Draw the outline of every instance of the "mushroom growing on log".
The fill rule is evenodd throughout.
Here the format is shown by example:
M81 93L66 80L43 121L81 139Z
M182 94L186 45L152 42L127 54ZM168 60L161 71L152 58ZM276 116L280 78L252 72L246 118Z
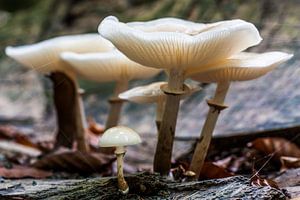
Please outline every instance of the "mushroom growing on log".
M217 88L214 97L210 100L206 101L210 108L200 135L200 139L197 144L196 149L195 149L190 167L190 170L196 173L195 179L199 177L207 152L218 117L221 111L228 107L225 105L223 105L227 92L232 81L245 81L255 79L260 77L264 75L275 68L275 67L291 58L292 55L280 52L271 52L259 54L253 53L247 53L243 52L233 56L227 59L221 63L218 63L215 68L209 71L198 73L193 72L192 79L201 82L206 83L210 83L214 82L217 83Z
M122 126L116 126L106 130L101 138L99 143L100 147L116 147L115 154L117 158L117 170L118 186L120 190L123 194L127 194L129 190L128 184L124 178L123 171L123 156L124 158L126 152L125 147L131 145L135 145L141 143L141 139L139 135L136 132L129 128Z
M121 23L116 17L109 16L102 21L98 28L99 33L105 38L109 40L123 53L130 59L134 61L149 67L164 69L168 75L168 84L163 90L166 95L166 101L159 133L154 160L154 171L158 172L162 175L168 175L171 165L171 158L177 118L180 100L180 96L185 93L184 81L189 70L195 69L202 71L211 69L211 64L221 61L248 48L257 44L262 40L259 33L253 24L240 20L231 20L208 24L201 24L174 18L164 18L146 22Z

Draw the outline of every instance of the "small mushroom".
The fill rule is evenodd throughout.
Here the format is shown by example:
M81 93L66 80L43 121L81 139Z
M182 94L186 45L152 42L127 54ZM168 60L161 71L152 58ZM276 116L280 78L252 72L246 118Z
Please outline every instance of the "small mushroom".
M197 68L197 70L205 71L210 69L212 63L219 62L248 48L258 44L261 40L259 33L253 24L240 20L231 20L208 24L201 24L174 18L164 18L146 22L122 23L116 17L110 16L102 21L98 28L100 35L112 42L115 46L130 59L145 66L163 69L168 73L168 86L162 89L166 95L166 100L165 107L159 133L154 160L154 171L158 172L162 175L168 175L171 167L171 158L177 119L180 102L180 96L185 93L184 81L188 70Z
M69 135L75 134L76 139L79 151L88 151L88 146L85 140L85 118L82 106L80 94L78 94L79 89L75 72L69 66L69 65L60 59L60 53L64 51L71 51L80 53L87 52L99 52L114 48L110 42L96 34L85 34L81 35L74 35L57 37L34 44L16 47L7 47L4 52L10 57L14 59L29 69L35 70L43 74L50 74L51 81L53 82L54 98L55 106L56 106L58 126L57 140L56 148L60 145L60 138L67 141L68 145L72 145L73 142ZM73 86L66 88L73 91L65 91L63 98L68 100L68 106L67 110L62 106L60 104L62 100L61 92L60 88L64 89L63 85L68 82L71 82ZM74 108L70 107L74 102Z
M135 145L141 143L141 139L139 135L133 130L127 127L123 126L115 126L117 127L113 127L106 130L100 139L100 144L99 142L100 147L116 147L115 153L117 158L117 170L118 186L121 192L124 194L128 193L129 189L128 185L125 179L124 180L123 169L123 156L124 158L126 152L125 147L131 145Z
M130 60L124 55L116 49L107 52L99 53L95 53L79 54L67 52L62 53L61 57L72 66L76 73L85 78L89 80L100 82L108 82L115 81L116 85L113 96L109 101L110 105L110 110L106 124L106 129L110 128L117 125L118 123L122 106L123 100L118 98L118 94L128 89L128 85L130 80L137 79L144 79L152 77L158 74L161 70L157 69L149 68L134 62Z
M204 162L214 129L219 115L221 111L228 107L223 104L231 81L245 81L255 79L264 75L275 68L275 67L291 58L292 55L280 52L270 52L266 53L259 54L251 53L241 53L233 56L228 59L222 63L217 64L216 68L209 71L193 74L196 72L193 72L192 79L197 81L206 83L217 82L217 88L214 97L210 100L206 101L210 108L200 136L201 139L199 140L195 149L190 167L190 170L196 173L195 178L198 178Z
M142 104L151 103L156 103L156 124L158 131L161 123L164 105L166 97L165 93L160 88L168 84L166 83L168 82L156 82L145 86L142 86L136 87L119 94L119 98L129 101ZM183 98L192 94L200 90L200 87L197 85L188 85L186 84L188 92L183 96L181 97Z

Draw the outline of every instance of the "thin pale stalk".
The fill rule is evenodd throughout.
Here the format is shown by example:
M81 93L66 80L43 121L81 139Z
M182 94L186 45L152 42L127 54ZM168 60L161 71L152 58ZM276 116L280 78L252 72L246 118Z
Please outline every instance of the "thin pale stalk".
M128 81L120 81L116 83L115 91L113 96L109 102L110 104L110 109L108 117L105 128L108 129L117 125L119 121L121 111L123 102L123 100L119 99L118 96L120 93L126 91L128 88Z
M124 147L117 147L115 152L117 159L117 172L118 186L122 193L126 194L127 192L128 194L129 189L128 185L125 179L124 180L123 167L123 158L125 154L125 152Z
M178 94L184 92L184 75L183 71L175 70L177 69L172 69L169 73L168 88L166 94L166 100L163 112L163 116L158 135L158 141L154 158L154 172L158 172L162 175L168 175L169 171L171 167L171 161L173 144L176 126L177 118L180 102L180 96L182 96Z
M82 123L84 128L86 129L88 127L87 122L85 111L84 106L83 96L85 92L81 87L78 91L79 98L78 99L79 101L80 111L82 118Z
M83 104L82 97L80 93L80 89L76 80L74 80L74 83L76 92L76 96L75 103L77 116L76 114L76 122L77 126L76 141L78 146L78 150L83 152L87 152L89 151L89 147L87 142L86 133L87 124L86 120L85 115Z
M192 171L196 174L195 178L199 178L201 170L205 160L212 136L220 111L220 110L216 109L216 107L210 106L209 111L207 115L206 120L203 127L200 135L200 139L197 144L196 148L193 155L192 161L190 167L190 171ZM217 84L217 87L214 98L211 101L217 104L221 105L223 104L228 90L230 85L230 82L222 82Z

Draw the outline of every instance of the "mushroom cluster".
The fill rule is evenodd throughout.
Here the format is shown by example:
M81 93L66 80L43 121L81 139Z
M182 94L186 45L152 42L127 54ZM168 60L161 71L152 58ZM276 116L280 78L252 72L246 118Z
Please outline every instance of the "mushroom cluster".
M123 100L118 98L118 95L122 92L128 89L128 85L130 80L137 79L144 79L152 77L158 74L160 71L159 69L149 68L137 63L130 60L120 52L114 48L113 50L101 53L88 53L82 54L67 52L61 54L61 58L72 66L76 73L84 78L95 81L100 82L108 82L115 81L116 85L113 96L109 101L111 105L110 111L108 117L106 124L106 129L113 127L117 125L119 120Z
M109 101L110 108L104 134L100 139L100 147L116 147L115 152L117 159L118 187L122 193L127 194L129 189L123 174L123 160L126 146L141 143L141 139L137 133L131 129L123 126L118 126L123 100L138 103L156 103L156 122L158 133L158 138L153 166L154 170L162 175L168 175L170 170L173 145L178 114L181 100L200 90L199 85L190 85L184 82L189 78L200 83L216 83L217 87L214 97L206 102L210 108L191 162L190 171L198 178L203 165L217 120L221 111L227 107L224 103L231 81L245 81L258 78L266 74L282 63L290 59L293 55L281 52L253 53L243 52L248 48L259 44L262 40L258 31L254 25L242 20L230 20L207 24L198 23L174 18L165 18L144 22L121 23L116 17L109 16L102 21L98 28L100 34L91 34L59 37L41 42L36 44L19 47L6 47L6 54L27 67L42 73L51 75L51 79L56 83L60 80L68 79L72 82L71 97L70 102L73 102L75 111L70 115L63 117L59 114L65 113L68 109L56 105L59 126L74 124L76 128L75 135L79 150L88 152L88 147L85 137L85 119L83 105L79 92L77 77L101 83L106 82L115 82L116 86L112 96ZM167 82L158 82L147 85L129 89L129 81L137 79L146 79L154 76L163 70L168 77ZM57 94L55 100L62 98L70 98L67 92L65 95ZM70 132L69 128L59 130Z
M60 53L67 51L71 51L79 53L90 52L100 52L107 51L114 48L112 44L97 34L84 34L80 35L62 36L43 41L35 44L16 47L7 47L5 50L6 55L14 59L26 67L30 69L50 76L50 78L53 82L54 98L56 109L58 125L57 142L56 147L58 147L61 140L66 140L67 147L72 147L73 138L66 138L66 136L71 137L74 130L75 134L75 140L77 143L79 151L88 151L88 146L86 143L85 128L85 118L82 106L82 102L77 81L77 75L69 65L60 58ZM63 84L69 81L73 84L69 88L64 88ZM69 91L63 91L64 96L62 97L60 92L57 90L61 88L71 90ZM66 105L61 105L61 99L63 98L67 101Z
M282 62L288 59L290 55L282 53L283 56L274 60L273 54L263 54L264 58L267 62L262 61L262 65L257 60L252 63L246 62L245 59L251 60L251 57L241 52L252 46L259 44L262 40L258 31L254 25L248 22L241 20L230 20L207 24L196 23L174 18L164 18L146 22L140 22L122 23L116 17L110 16L102 21L98 28L100 35L112 42L115 46L131 60L149 67L155 68L164 69L168 76L168 84L160 89L165 93L166 98L159 130L158 140L154 160L154 171L158 172L163 175L168 175L171 165L171 158L177 118L179 107L180 97L187 92L184 82L186 79L193 76L195 80L200 80L214 75L219 78L223 74L229 76L219 86L215 98L207 103L214 108L210 112L216 113L225 108L222 104L224 100L226 92L229 86L229 81L240 80L233 76L238 75L242 76L242 80L248 80L256 78L266 73ZM212 134L216 117L209 118L206 126ZM206 148L209 144L210 139L203 142L206 146L197 149L197 152L202 151L201 157L206 154ZM228 71L236 68L247 68L250 70L238 70L232 73ZM207 134L206 138L210 138L211 134ZM223 69L222 73L216 69ZM198 164L197 169L203 167ZM199 156L194 156L194 160ZM217 108L217 112L213 111ZM216 79L213 81L220 81Z

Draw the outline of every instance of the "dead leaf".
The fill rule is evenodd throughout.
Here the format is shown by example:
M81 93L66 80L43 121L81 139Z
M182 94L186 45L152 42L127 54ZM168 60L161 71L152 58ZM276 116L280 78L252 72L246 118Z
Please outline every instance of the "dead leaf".
M205 162L201 171L200 175L200 179L210 179L223 178L232 176L235 175L229 172L224 168L215 164L214 162Z
M224 168L220 166L219 166L213 162L205 162L201 171L199 179L201 180L219 178L223 178L232 176L235 175L229 172ZM189 164L181 161L174 164L173 165L173 169L172 167L171 172L175 180L181 180L185 178L190 174L191 174L191 171L188 171L189 167Z
M33 166L42 169L50 169L55 171L59 171L74 172L83 174L100 173L106 173L111 171L111 167L112 163L117 159L112 155L108 155L100 153L85 153L77 151L65 150L58 150L60 151L45 156L39 160L34 163Z
M215 161L214 164L216 164L216 165L225 169L228 169L231 165L232 162L234 158L231 156L227 156L229 157L226 157L222 159Z
M18 165L13 166L13 168L9 169L8 169L4 167L0 167L0 176L4 177L5 178L30 178L28 177L35 178L45 178L51 176L52 174L51 172L38 169L37 169L33 167L26 167Z
M259 174L255 172L255 173L251 178L251 180L250 178L251 185L256 186L268 186L276 189L280 189L279 188L276 182L270 179L266 179L262 178L258 175Z
M6 125L1 125L0 128L0 139L11 139L15 138L16 135L20 133L18 131L14 126Z
M99 135L103 134L105 129L104 126L98 123L93 119L95 118L89 117L88 120L88 130L94 134L97 135Z
M281 156L296 157L300 158L300 148L295 144L285 139L281 138L259 138L248 144L249 146L254 148L263 153L267 155L275 153L274 154L274 158L275 156L278 160Z
M38 144L33 142L30 138L24 135L18 134L16 136L15 134L14 141L16 142L23 145L37 149L39 149L39 148Z
M40 151L45 152L45 153L50 151L50 149L52 149L54 141L51 141L51 145L49 145L49 141L46 146L44 142L35 141L34 138L32 138L19 131L16 127L7 125L2 125L4 126L0 126L0 139L12 140L13 141L22 145L40 150Z
M22 154L27 155L31 157L36 157L40 155L42 153L39 150L28 146L22 145L24 144L19 144L15 142L11 141L6 141L2 140L4 141L0 141L0 149L2 153L3 151L5 155L5 152L11 153Z
M300 158L292 157L283 156L279 158L281 159L280 160L282 167L281 165L281 170L279 171L285 171L287 169L295 168L299 168L300 166Z

